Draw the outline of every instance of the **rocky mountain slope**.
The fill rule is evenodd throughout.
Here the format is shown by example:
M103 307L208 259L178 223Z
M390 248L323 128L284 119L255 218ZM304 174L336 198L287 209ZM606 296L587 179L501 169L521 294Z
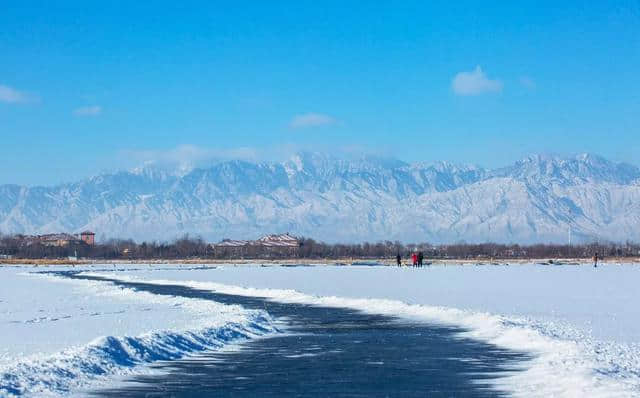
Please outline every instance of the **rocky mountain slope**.
M530 243L537 242L566 242L570 231L574 241L609 240L640 240L640 169L589 154L566 158L536 155L496 170L444 163L428 164L408 164L400 161L367 157L352 162L318 154L301 153L282 163L250 163L242 161L226 161L205 169L195 169L183 175L175 175L150 167L134 171L100 175L79 182L50 187L0 186L0 231L4 233L41 233L90 229L96 231L98 240L113 237L141 240L169 240L187 233L213 240L224 238L254 238L264 233L287 232L333 242L340 241L388 240L446 242L460 241L475 242L488 241Z

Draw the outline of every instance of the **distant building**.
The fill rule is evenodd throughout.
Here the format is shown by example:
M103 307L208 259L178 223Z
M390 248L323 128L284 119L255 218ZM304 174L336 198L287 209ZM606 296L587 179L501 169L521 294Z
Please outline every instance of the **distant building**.
M95 244L95 234L89 230L76 235L65 233L57 233L38 235L16 235L16 237L20 243L21 246L28 246L36 244L40 244L45 246L60 247L65 247L74 244L81 244L83 243L91 246Z
M37 241L43 245L48 246L63 247L73 243L77 243L80 241L76 236L65 233L56 233L52 234L38 235L36 238Z
M216 244L211 245L215 255L215 253L229 257L246 257L249 253L249 241L243 240L239 240L223 239L222 241Z
M250 241L243 240L239 240L223 239L222 241L214 245L214 246L223 247L242 247L248 245Z
M297 238L292 236L288 234L270 235L262 237L253 243L256 244L264 249L267 253L288 256L293 256L298 254L300 243Z
M212 245L214 252L219 255L229 257L292 257L298 254L300 243L298 239L286 233L287 234L278 234L266 235L254 241L225 239L218 243Z
M268 247L299 247L299 243L298 239L286 233L287 234L277 234L267 235L257 240L256 243L263 246Z
M87 244L88 245L93 246L95 243L95 233L94 233L90 231L84 231L80 233L80 240Z

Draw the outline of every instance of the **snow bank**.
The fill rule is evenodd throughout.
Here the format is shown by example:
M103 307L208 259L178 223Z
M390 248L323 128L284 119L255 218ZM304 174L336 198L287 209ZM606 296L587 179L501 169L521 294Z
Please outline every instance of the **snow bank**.
M524 371L508 374L496 381L496 387L509 392L514 396L605 397L640 396L640 337L635 333L640 323L634 310L640 295L634 285L640 275L640 267L626 266L594 269L586 267L557 267L525 266L499 267L449 266L426 269L310 267L300 268L253 268L230 267L204 272L173 271L141 272L116 276L124 280L141 280L158 284L176 284L223 293L266 297L277 301L352 308L367 312L397 316L463 327L466 331L460 336L478 339L505 348L533 353L533 359L522 364ZM601 338L594 338L594 329Z
M61 395L106 382L115 376L151 371L146 366L158 361L176 359L276 331L273 320L263 311L246 310L241 307L221 304L205 300L160 296L117 287L109 283L72 280L49 276L21 274L2 269L1 274L5 289L1 292L0 336L4 342L0 359L0 396L39 395ZM18 299L27 299L23 304Z

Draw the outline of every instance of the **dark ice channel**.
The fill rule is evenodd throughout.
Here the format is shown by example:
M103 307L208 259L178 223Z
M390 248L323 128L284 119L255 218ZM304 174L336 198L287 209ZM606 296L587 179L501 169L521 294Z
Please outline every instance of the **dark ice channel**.
M337 396L346 397L496 397L505 395L491 387L491 381L506 371L518 371L520 362L529 358L526 354L504 350L491 345L457 336L461 329L404 320L392 317L366 314L355 310L273 302L263 298L222 294L175 285L157 285L139 282L127 282L72 273L65 273L69 278L99 280L153 294L188 297L239 305L251 309L262 309L287 323L287 333L248 341L240 345L240 349L227 352L207 352L197 357L159 363L153 366L164 370L160 376L134 376L115 387L91 392L96 397L268 397L294 396L317 397Z

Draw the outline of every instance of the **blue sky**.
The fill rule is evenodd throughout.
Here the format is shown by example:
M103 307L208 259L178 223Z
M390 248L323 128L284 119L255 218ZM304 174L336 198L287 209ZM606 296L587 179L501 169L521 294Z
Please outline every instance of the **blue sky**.
M409 161L446 160L492 167L506 164L534 152L572 154L591 151L614 160L636 163L640 147L640 2L504 1L495 7L485 2L370 1L212 2L105 2L60 2L4 1L0 18L0 183L51 184L78 179L108 169L129 168L146 160L225 157L278 158L295 149L378 153Z

